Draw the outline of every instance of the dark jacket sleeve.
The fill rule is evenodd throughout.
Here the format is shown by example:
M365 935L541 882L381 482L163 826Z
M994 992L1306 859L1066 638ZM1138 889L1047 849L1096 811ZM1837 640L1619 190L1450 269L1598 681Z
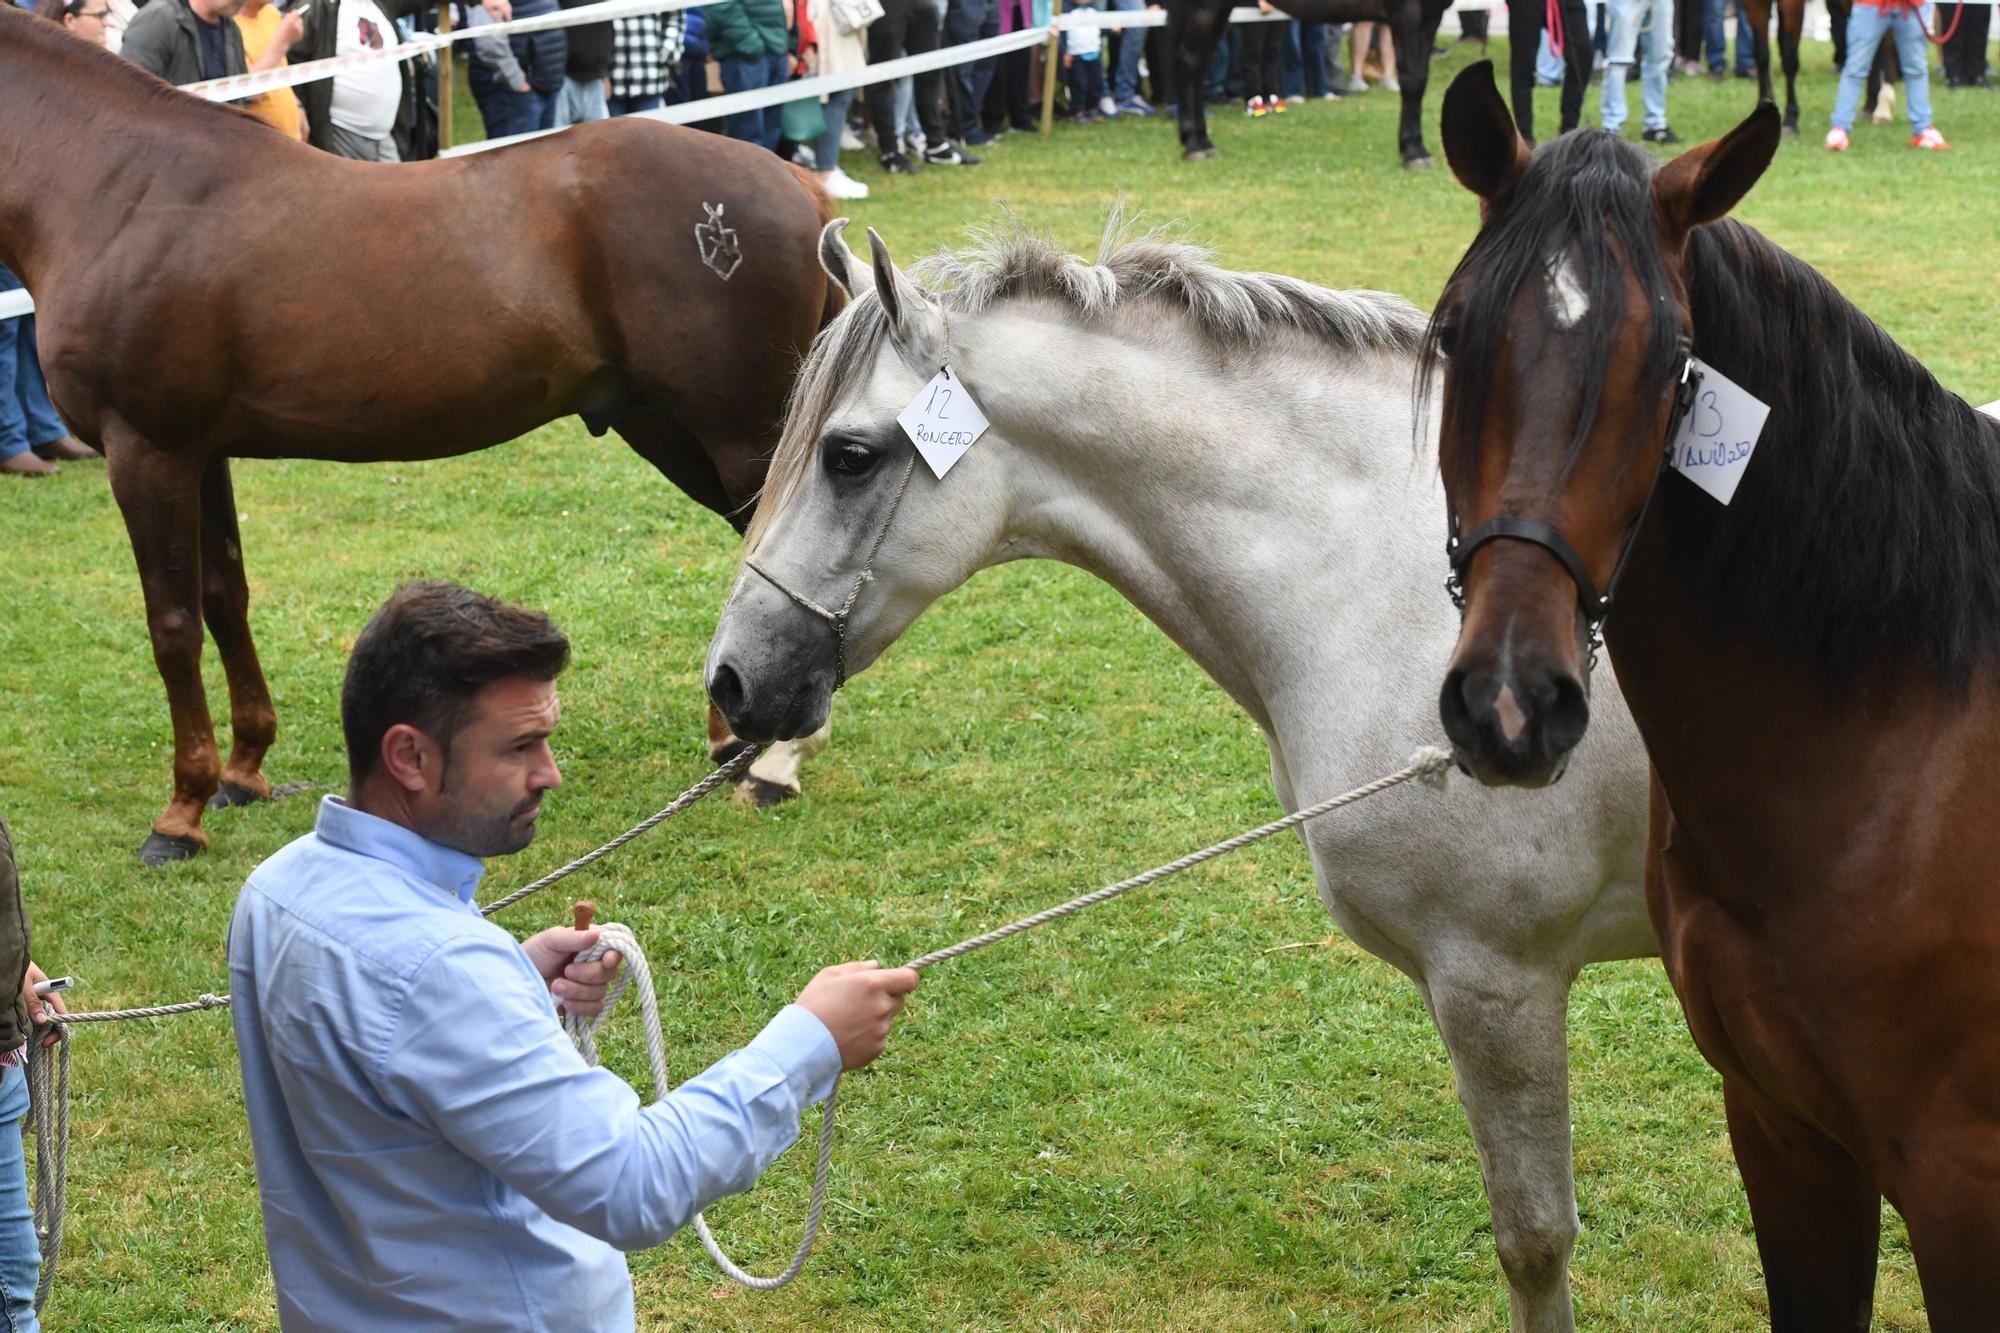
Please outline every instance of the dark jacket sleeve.
M170 79L169 70L178 33L172 4L165 0L157 0L138 13L127 27L119 53L134 64L163 79Z
M709 51L716 59L747 56L761 50L761 43L749 14L746 0L726 0L706 7L704 22Z

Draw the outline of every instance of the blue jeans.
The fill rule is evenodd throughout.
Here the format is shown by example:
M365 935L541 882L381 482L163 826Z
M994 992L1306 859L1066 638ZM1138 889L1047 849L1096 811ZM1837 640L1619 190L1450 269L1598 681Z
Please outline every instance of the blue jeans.
M1561 84L1564 76L1564 61L1554 54L1547 29L1542 31L1536 58L1535 71L1536 82L1542 86L1556 86Z
M1704 39L1707 67L1712 71L1721 71L1725 65L1727 51L1724 9L1729 0L1706 0ZM1754 37L1745 6L1738 0L1735 67L1738 72L1755 71Z
M752 58L726 57L719 62L722 84L726 94L777 86L787 81L787 56L780 54ZM730 115L725 119L724 132L727 136L776 151L781 134L781 106L773 105Z
M51 443L66 436L67 430L50 401L39 363L33 314L0 321L0 459L11 458L34 447ZM10 271L0 266L0 292L19 289L21 284Z
M1303 94L1309 98L1320 98L1332 90L1327 75L1326 54L1330 25L1326 23L1300 22L1293 25L1297 38L1301 64Z
M1119 50L1116 68L1111 77L1111 95L1115 103L1123 105L1138 97L1139 65L1144 51L1147 29L1125 28L1119 40ZM1146 0L1111 0L1110 9L1121 12L1144 12Z
M826 128L814 145L815 169L822 172L837 170L842 136L848 110L855 94L854 88L827 94L824 106Z
M40 1273L40 1259L28 1195L22 1128L30 1106L25 1070L17 1066L0 1068L0 1316L4 1333L37 1333L39 1326L34 1301Z
M564 86L558 95L554 124L557 129L588 121L607 118L609 114L606 86L603 79L581 80L566 76Z
M501 84L489 75L483 79L479 75L480 66L475 63L468 79L489 140L553 128L556 108L556 95L532 89L526 92L518 92Z
M1892 32L1905 84L1905 105L1913 134L1920 134L1933 125L1928 93L1928 43L1917 13L1904 7L1888 18L1875 4L1855 3L1850 13L1847 30L1847 59L1841 73L1839 88L1830 124L1838 129L1851 130L1871 66L1883 37Z
M1666 98L1668 73L1674 54L1673 0L1608 0L1609 32L1600 106L1603 129L1617 134L1627 118L1624 70L1639 56L1645 128L1658 130L1667 126Z
M663 105L663 97L658 94L626 97L614 96L607 98L607 111L610 116L619 116L657 109Z

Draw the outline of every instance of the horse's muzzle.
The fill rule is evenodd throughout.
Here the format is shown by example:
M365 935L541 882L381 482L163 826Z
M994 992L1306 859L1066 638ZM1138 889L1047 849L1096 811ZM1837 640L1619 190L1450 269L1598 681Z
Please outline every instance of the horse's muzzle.
M1482 783L1494 786L1543 787L1559 780L1576 745L1582 740L1589 723L1589 704L1584 683L1571 672L1554 666L1514 661L1497 670L1453 666L1446 676L1440 695L1440 717L1459 764Z

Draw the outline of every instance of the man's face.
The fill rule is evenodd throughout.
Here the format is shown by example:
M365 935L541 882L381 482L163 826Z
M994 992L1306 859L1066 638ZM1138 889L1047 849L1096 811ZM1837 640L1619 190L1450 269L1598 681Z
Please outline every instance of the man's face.
M511 854L527 847L534 840L542 796L562 783L548 740L558 724L560 709L555 683L513 679L488 684L475 698L471 713L450 742L439 786L423 795L418 832L435 842L481 858Z

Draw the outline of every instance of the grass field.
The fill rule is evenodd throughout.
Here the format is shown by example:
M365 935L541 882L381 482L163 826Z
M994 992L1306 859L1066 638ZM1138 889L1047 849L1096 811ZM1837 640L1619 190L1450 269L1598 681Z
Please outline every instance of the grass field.
M1481 1329L1505 1325L1504 1298L1474 1156L1442 1052L1411 986L1329 930L1300 844L1281 840L1076 921L931 973L883 1062L846 1088L825 1236L805 1279L776 1296L725 1285L688 1236L632 1260L646 1328ZM738 1044L821 963L855 955L901 959L1205 843L1274 812L1259 737L1222 694L1111 591L1070 570L1035 564L988 573L924 618L885 660L847 687L805 799L773 813L712 801L572 883L648 945L681 1075ZM338 682L351 636L397 579L448 576L551 610L576 641L558 747L568 777L529 853L490 868L489 898L604 840L704 771L698 667L732 568L729 534L620 447L565 422L471 459L396 466L240 464L236 476L259 642L284 723L273 779L339 779ZM16 566L0 620L11 694L0 742L0 805L13 821L42 964L83 978L75 1008L186 998L224 985L223 932L237 887L256 862L312 825L310 798L212 816L212 852L167 871L142 872L131 855L166 795L169 734L124 533L97 466L68 466L51 482L0 487ZM885 181L866 159L848 165L879 192L853 211L910 260L1005 204L1082 248L1115 198L1217 244L1228 263L1433 299L1473 229L1476 209L1444 170L1407 175L1393 157L1393 98L1375 94L1258 123L1218 113L1219 161L1184 167L1165 124L1124 122L1002 141L982 167ZM201 1015L79 1034L67 1253L48 1322L53 1329L275 1329L228 1019ZM1601 1330L1756 1329L1764 1307L1747 1214L1723 1130L1716 1079L1693 1050L1656 962L1591 968L1577 989L1571 1026L1581 1234L1574 1274L1581 1321ZM1817 148L1834 87L1824 46L1806 54L1807 137L1786 149L1741 213L1826 272L1972 402L2000 397L2000 351L1992 339L2000 96L1936 91L1950 155L1910 152L1906 126L1864 127L1844 159ZM789 1251L804 1204L810 1154L794 1151L751 1196L719 1205L712 1220L742 1262L768 1271ZM1674 84L1671 119L1690 141L1719 134L1749 107L1747 85ZM1924 1327L1906 1244L1887 1227L1877 1327ZM643 1078L643 1058L629 1022L612 1033L610 1063ZM502 918L525 934L565 915L554 895Z

